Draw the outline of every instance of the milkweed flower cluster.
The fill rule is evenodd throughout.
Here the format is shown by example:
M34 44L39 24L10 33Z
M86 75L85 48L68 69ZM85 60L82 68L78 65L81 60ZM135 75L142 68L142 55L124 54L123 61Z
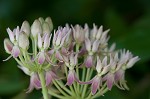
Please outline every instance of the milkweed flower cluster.
M67 24L63 27L58 27L58 29L53 31L53 25L50 17L48 17L44 20L45 19L41 18L36 19L30 27L29 23L26 21L24 21L21 27L17 26L14 30L7 28L7 32L9 36L9 38L4 39L4 47L6 51L10 55L5 61L12 57L16 60L19 65L17 66L26 74L30 76L30 84L27 93L31 92L34 88L37 89L42 89L44 99L48 99L51 95L52 96L63 99L69 98L80 99L89 99L98 97L102 95L107 91L112 89L113 86L117 86L118 88L123 90L128 89L125 78L125 74L126 70L130 68L139 60L139 56L133 56L129 50L115 50L115 43L110 46L108 44L109 37L108 35L109 29L104 31L102 26L99 27L94 24L91 30L86 23L84 27L79 25L71 26ZM91 85L91 89L87 88Z

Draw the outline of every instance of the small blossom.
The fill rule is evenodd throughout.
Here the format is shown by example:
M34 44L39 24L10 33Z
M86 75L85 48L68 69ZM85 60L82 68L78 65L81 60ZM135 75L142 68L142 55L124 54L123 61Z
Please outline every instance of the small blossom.
M84 30L81 26L77 25L73 27L72 25L73 32L73 36L76 42L80 44L84 42L85 38L85 34L87 29L86 28L85 26Z
M66 39L67 39L70 34L71 31L69 27L63 27L65 28L59 27L57 31L55 33L54 31L53 44L56 49L58 49L64 45L62 44L64 44ZM66 40L66 42L67 42L67 41Z

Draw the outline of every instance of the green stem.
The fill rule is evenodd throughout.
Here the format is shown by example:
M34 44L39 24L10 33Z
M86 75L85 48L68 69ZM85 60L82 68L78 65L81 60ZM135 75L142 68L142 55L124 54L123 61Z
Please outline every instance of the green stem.
M64 82L61 82L57 80L56 79L56 83L69 94L72 95L72 92L71 94L70 90L67 89L63 83Z
M66 97L68 97L68 94L65 93L53 79L53 82L56 88Z
M53 96L61 99L65 99L65 97L55 93L53 91L49 90L48 89L48 93Z
M79 79L79 70L78 65L76 65L76 70L77 76ZM76 46L76 51L78 54L79 50L80 45L78 43ZM77 84L77 89L78 93L80 89L80 86L78 82Z
M46 84L43 72L41 72L40 71L39 76L41 83L42 88L42 92L44 99L49 99L48 96L48 91L46 87Z
M88 85L84 85L82 96L83 99L85 96L86 90ZM85 80L86 82L89 78L90 70L90 68L87 69L86 80Z
M84 81L85 80L86 68L83 68L82 75L82 81ZM83 89L83 85L81 85L81 92Z

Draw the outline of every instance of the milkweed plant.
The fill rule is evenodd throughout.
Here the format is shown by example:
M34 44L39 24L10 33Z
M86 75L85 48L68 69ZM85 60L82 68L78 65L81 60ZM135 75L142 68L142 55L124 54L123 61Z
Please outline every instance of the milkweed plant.
M118 88L123 90L128 89L125 78L125 74L126 70L132 67L139 60L139 56L133 56L129 50L121 49L123 50L115 50L115 43L108 47L108 42L109 38L108 34L109 30L103 30L103 26L98 27L94 24L91 30L86 23L83 27L78 24L74 26L66 24L64 28L60 26L56 30L52 31L53 29L53 24L51 19L52 18L48 17L44 20L41 16L40 18L36 19L30 27L29 23L26 21L24 21L20 29L19 25L14 29L7 28L7 32L10 38L4 38L4 46L6 53L11 54L7 59L3 60L6 61L11 58L14 58L18 64L18 68L20 68L26 75L30 76L30 83L26 93L31 93L34 89L38 90L42 90L43 98L46 99L50 99L52 96L61 99L93 99L103 95L108 91L112 89L113 86L117 86Z

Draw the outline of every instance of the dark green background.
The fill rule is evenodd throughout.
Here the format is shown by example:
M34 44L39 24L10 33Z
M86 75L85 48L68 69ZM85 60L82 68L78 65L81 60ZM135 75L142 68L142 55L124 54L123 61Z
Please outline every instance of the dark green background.
M123 91L119 90L115 87L104 96L99 99L150 99L150 39L150 0L48 0L40 0L42 1L34 0L0 0L0 99L40 99L41 95L40 91L35 91L30 94L25 94L25 91L28 86L29 82L29 77L25 75L22 71L17 68L17 63L12 59L6 62L1 61L9 56L5 52L3 46L3 42L4 38L8 37L6 32L6 28L9 27L12 29L18 25L20 26L24 20L28 20L30 24L38 17L44 17L50 16L52 19L54 24L54 28L57 28L57 26L62 25L64 26L65 23L69 23L74 25L79 24L84 25L84 23L88 23L91 28L93 23L100 25L104 25L105 30L106 29L110 28L111 30L109 34L111 35L110 43L115 42L117 43L117 48L124 48L128 49L136 55L138 55L141 59L131 70L127 70L126 77L128 84L130 88L130 91Z

